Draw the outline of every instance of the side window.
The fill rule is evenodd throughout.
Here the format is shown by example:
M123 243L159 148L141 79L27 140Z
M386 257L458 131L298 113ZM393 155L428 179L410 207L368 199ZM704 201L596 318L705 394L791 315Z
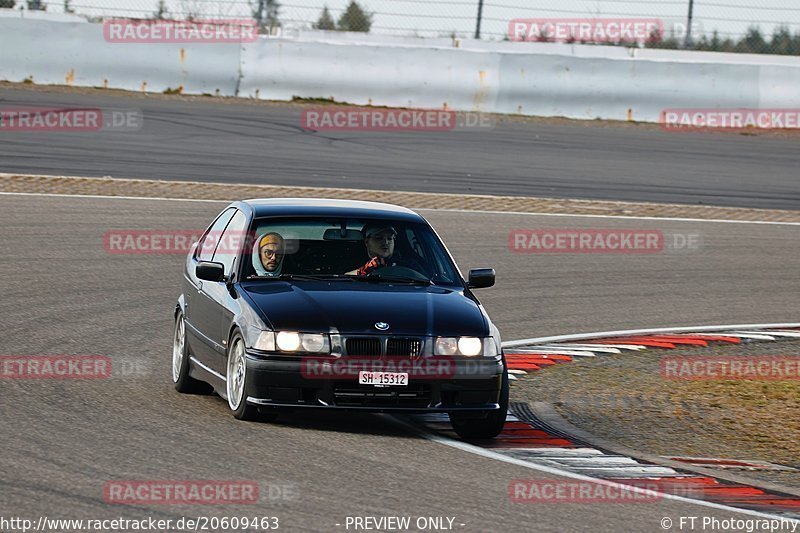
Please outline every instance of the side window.
M428 259L415 233L412 228L406 228L406 234L409 245L414 252L421 259L427 263Z
M240 252L245 241L245 228L247 221L246 215L237 209L230 222L220 238L213 256L213 261L224 264L224 271L226 276L231 275L234 263Z
M229 208L221 214L214 222L207 232L202 237L195 253L195 257L201 261L211 261L218 241L221 234L227 225L236 210L233 208Z
M418 241L420 249L424 251L423 255L433 261L433 280L449 283L455 282L455 272L451 269L446 261L443 248L435 242L435 235L430 231L425 231L418 235ZM441 250L441 253L437 253L436 250Z

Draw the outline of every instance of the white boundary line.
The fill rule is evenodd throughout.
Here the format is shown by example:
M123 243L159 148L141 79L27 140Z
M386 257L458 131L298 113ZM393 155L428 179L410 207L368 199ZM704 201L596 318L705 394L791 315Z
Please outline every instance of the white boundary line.
M657 217L614 215L589 214L551 213L504 211L452 209L446 208L417 208L413 211L448 212L470 214L470 213L500 215L516 215L523 216L581 218L615 219L624 220L648 220L674 222L709 223L748 224L786 226L800 226L800 222L759 221L720 219L708 219L669 217ZM55 193L4 192L0 192L0 195L7 195L78 198L112 199L129 200L195 202L216 203L232 203L236 199L228 200L198 199L184 198L94 195Z
M785 328L800 327L800 323L779 323L775 324L720 325L692 327L676 327L624 330L542 337L503 342L503 348L523 345L566 340L583 340L602 337L660 333L700 332L721 331L740 329ZM423 437L434 442L492 459L559 476L596 483L643 494L654 494L649 490L638 487L615 483L611 481L590 477L560 469L532 463L504 455L460 441L432 434L407 424ZM773 520L783 520L800 525L800 520L745 509L741 509L721 504L664 493L655 492L666 499Z
M415 211L441 211L446 212L469 213L495 214L502 215L517 215L551 217L578 217L608 219L637 220L652 220L678 222L684 222L703 223L707 222L718 223L743 224L775 225L800 226L800 222L759 221L720 219L705 219L673 217L658 217L615 215L587 214L551 213L525 212L482 210L446 209L419 208Z
M657 494L664 499L687 503L729 512L733 512L772 520L784 518L787 522L800 524L800 520L774 515L757 511L737 508L721 504L645 489L631 485L620 484L614 482L582 475L552 467L527 462L523 460L505 456L501 454L466 443L435 435L425 435L425 439L489 458L513 464L546 473L583 481L587 481L631 492L649 495Z
M751 510L737 508L721 504L656 491L632 485L626 485L603 479L595 478L556 468L528 462L524 460L511 457L464 442L433 434L405 421L392 417L394 421L428 440L487 458L492 459L556 476L590 482L618 489L650 496L656 495L665 499L736 513L749 515L772 520L783 520L800 525L800 520Z
M691 327L675 327L609 331L591 333L571 334L532 338L503 342L502 347L507 348L536 344L562 341L567 340L585 340L595 338L653 334L662 333L696 333L717 331L772 328L793 328L800 327L800 323L779 323L775 324L718 325Z
M202 202L223 203L228 204L236 200L224 200L202 199L155 197L122 196L104 195L87 195L75 194L53 193L39 193L17 192L0 192L0 195L13 196L13 195L26 196L58 197L75 198L104 199L139 200L167 201L186 202Z

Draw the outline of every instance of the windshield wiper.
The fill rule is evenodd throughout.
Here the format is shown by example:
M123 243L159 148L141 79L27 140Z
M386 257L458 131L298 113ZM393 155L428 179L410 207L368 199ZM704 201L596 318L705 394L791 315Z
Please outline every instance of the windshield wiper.
M287 281L285 280L298 281L328 281L334 279L350 279L349 277L335 274L329 275L317 275L319 276L302 274L281 274L277 276L265 276L253 275L246 278L249 280L280 280Z
M362 276L354 277L351 279L362 280L369 282L383 282L400 283L429 286L434 284L430 279L425 279L397 276L389 276L373 275L371 276Z

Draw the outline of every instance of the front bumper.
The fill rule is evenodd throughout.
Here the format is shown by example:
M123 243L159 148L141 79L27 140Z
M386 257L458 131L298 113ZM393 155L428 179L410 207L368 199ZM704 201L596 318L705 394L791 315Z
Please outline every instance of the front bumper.
M501 359L451 360L448 372L441 376L427 375L423 377L410 376L407 386L378 387L373 385L360 385L356 377L348 375L310 376L300 359L262 357L248 352L247 359L248 373L246 395L249 404L265 407L298 408L314 408L376 412L452 412L461 411L478 413L498 410L504 364Z

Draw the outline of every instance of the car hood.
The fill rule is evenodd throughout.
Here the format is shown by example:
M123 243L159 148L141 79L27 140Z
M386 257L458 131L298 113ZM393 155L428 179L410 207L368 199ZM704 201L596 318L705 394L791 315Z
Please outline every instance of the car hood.
M242 283L242 288L254 303L264 320L276 330L305 331L327 331L334 327L344 334L384 334L455 336L461 335L480 336L488 335L488 324L478 303L462 291L433 286L396 285L376 283L337 281L333 282L304 282L264 281ZM378 322L389 323L389 329L382 333L374 326Z

